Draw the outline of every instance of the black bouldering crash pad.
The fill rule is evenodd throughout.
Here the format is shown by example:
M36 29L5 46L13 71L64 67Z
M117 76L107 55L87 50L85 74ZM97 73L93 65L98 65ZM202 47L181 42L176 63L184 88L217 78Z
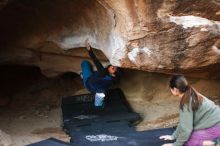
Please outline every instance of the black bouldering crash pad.
M141 118L137 113L133 112L126 100L123 93L120 89L111 89L108 93L105 100L105 107L102 109L97 109L94 105L94 94L87 94L68 97L64 97L62 103L63 116L64 124L64 128L71 137L71 144L82 146L161 146L164 142L163 140L159 140L159 136L164 135L171 134L174 129L172 128L147 131L140 132L136 131L133 125L134 121L140 120Z
M118 124L120 125L111 124L112 127L106 127L103 129L99 129L93 130L96 128L78 130L72 131L72 135L73 139L71 143L82 146L160 146L165 143L169 143L173 141L163 141L158 138L162 135L167 135L172 134L172 133L174 129L172 128L154 130L139 132L135 131L135 129L129 128L124 125Z
M37 142L26 146L76 146L73 144L68 143L52 138L47 139L39 142Z

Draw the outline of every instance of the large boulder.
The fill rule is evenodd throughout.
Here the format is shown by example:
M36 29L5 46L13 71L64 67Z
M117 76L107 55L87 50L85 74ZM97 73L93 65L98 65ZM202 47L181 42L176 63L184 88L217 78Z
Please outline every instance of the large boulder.
M49 76L54 76L63 72L70 71L77 72L80 68L80 60L88 58L81 51L84 44L84 39L89 38L92 46L102 51L112 64L123 67L153 72L161 72L170 74L177 73L184 73L193 76L205 78L220 78L220 4L219 0L202 1L200 0L186 0L182 1L178 0L113 0L52 0L54 1L46 0L42 1L34 0L30 1L26 0L11 0L5 5L1 5L0 16L1 21L0 24L0 63L4 64L8 63L30 65L34 65L40 67L43 73Z

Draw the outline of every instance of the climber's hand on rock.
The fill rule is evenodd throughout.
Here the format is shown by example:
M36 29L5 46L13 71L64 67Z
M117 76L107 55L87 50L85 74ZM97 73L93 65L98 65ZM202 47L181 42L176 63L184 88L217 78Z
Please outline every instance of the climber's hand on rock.
M168 140L173 140L173 137L170 135L162 135L164 136L160 136L159 139Z
M85 41L85 45L87 49L88 50L92 49L91 48L89 41L89 39L86 39Z

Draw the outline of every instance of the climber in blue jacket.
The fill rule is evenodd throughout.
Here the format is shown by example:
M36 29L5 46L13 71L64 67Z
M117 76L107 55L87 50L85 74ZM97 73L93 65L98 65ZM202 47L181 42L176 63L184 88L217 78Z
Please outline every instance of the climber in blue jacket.
M83 81L85 88L91 92L92 93L96 93L95 96L95 106L100 107L104 107L104 100L106 91L113 85L119 81L119 70L116 66L108 65L107 67L103 67L103 66L97 58L93 52L87 38L87 40L85 42L86 47L91 58L97 69L97 71L93 71L92 68L92 66L90 62L86 60L83 61L81 65L82 71Z

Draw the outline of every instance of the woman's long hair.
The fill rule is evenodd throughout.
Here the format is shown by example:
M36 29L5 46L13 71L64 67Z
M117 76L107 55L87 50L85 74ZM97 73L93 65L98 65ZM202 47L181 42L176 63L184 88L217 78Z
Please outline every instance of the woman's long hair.
M198 109L201 104L203 100L202 96L199 95L195 89L188 85L188 83L186 79L183 75L175 75L171 78L170 83L170 85L169 85L171 89L174 89L174 87L178 89L181 93L184 93L183 97L181 99L180 104L179 106L182 111L185 104L188 104L188 107L191 100L191 107L193 111L199 110Z

